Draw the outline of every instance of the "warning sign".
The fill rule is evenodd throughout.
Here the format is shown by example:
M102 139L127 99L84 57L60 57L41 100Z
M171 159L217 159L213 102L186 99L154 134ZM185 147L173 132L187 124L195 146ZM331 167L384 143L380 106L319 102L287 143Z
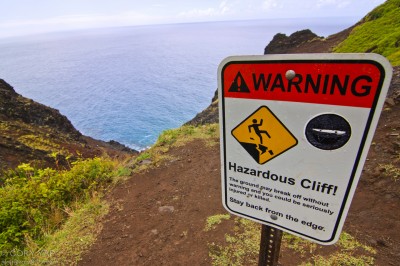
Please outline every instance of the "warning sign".
M239 124L236 128L232 130L232 134L253 159L260 164L263 164L291 148L297 144L297 140L291 133L272 112L265 106L261 106L261 107Z
M225 208L232 213L268 225L322 244L332 244L338 240L368 152L390 82L392 70L388 61L381 56L374 54L299 54L293 55L238 56L225 59L219 66L218 77L219 108L220 113L222 200Z

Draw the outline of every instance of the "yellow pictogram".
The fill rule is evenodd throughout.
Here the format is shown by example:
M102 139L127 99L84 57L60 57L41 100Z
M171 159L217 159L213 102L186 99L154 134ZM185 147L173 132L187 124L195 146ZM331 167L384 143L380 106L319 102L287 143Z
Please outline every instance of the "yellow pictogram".
M279 119L275 116L269 108L265 106L262 106L253 113L232 130L232 134L235 138L242 146L254 159L258 164L263 164L293 147L297 145L298 141Z

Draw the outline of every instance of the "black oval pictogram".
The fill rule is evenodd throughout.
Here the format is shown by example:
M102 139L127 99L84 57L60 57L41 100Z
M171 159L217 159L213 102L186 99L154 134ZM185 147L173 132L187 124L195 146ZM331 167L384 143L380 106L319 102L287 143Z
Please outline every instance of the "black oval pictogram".
M347 143L350 138L351 134L351 127L347 120L340 116L335 114L322 114L311 119L308 123L305 130L305 134L307 139L310 144L317 148L324 150L334 150L343 147Z

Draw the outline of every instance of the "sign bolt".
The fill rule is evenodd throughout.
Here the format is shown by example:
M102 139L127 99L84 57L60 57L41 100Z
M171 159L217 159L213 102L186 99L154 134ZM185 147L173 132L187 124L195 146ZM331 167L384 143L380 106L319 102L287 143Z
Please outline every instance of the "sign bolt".
M291 70L288 70L285 75L288 80L292 80L295 76L296 75L295 71Z

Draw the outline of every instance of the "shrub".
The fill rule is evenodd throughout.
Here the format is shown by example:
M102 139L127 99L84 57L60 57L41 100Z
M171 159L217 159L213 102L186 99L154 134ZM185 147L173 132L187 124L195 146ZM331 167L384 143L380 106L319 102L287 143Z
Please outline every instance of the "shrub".
M107 185L118 170L116 164L109 160L97 158L75 162L70 170L57 171L53 169L48 168L41 170L34 169L28 164L22 164L16 170L7 172L4 177L4 184L0 189L0 251L1 249L0 258L4 258L14 249L24 247L26 238L39 241L46 234L50 233L59 228L69 210L73 205L86 200L96 191Z

